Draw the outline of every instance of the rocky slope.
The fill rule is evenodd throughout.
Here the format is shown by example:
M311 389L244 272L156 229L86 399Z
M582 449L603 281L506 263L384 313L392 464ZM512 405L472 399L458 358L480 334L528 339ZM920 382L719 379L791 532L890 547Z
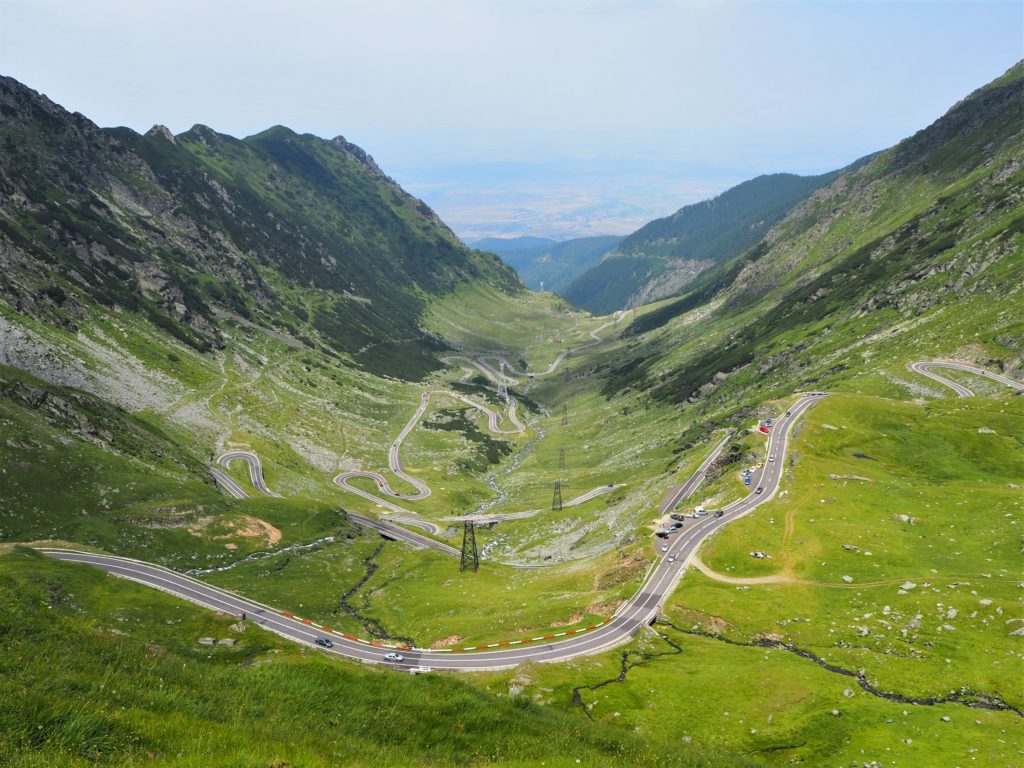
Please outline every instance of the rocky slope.
M276 127L241 141L200 125L176 137L159 125L142 136L126 128L100 129L81 114L72 114L11 78L0 78L0 298L24 315L72 330L87 317L90 305L118 307L141 314L173 336L201 351L223 345L214 316L220 308L300 336L317 336L337 351L375 372L412 376L436 363L432 352L442 345L419 330L418 320L429 300L468 282L482 279L506 291L520 290L516 276L493 256L466 249L425 204L405 193L364 151L340 137L328 141ZM411 365L396 364L397 354L382 354L375 345L383 341L399 346Z

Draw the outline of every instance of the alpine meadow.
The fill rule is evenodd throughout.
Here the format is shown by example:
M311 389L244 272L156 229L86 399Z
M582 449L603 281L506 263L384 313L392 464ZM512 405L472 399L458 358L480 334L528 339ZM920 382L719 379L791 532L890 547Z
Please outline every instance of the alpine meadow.
M1024 60L966 94L903 141L765 173L737 143L728 181L688 198L660 192L662 214L626 231L598 196L565 183L554 200L577 199L549 229L534 210L535 176L466 184L482 231L513 209L491 238L468 237L428 201L452 192L440 182L403 187L403 174L347 139L275 125L241 139L198 123L189 129L104 127L37 91L12 47L0 84L0 705L0 765L306 768L334 766L1021 766L1024 752ZM448 76L475 84L492 65L446 67L402 58L412 27L400 25L364 76L445 97ZM524 108L509 74L507 130L549 122L552 132L514 151L556 141L561 111ZM643 4L555 4L588 35L602 15L662 13ZM308 104L329 99L310 41L308 82L293 82ZM485 13L451 1L421 34ZM408 124L426 145L441 129L429 109ZM434 157L462 169L483 138ZM560 54L535 54L575 77L575 41ZM513 46L525 58L554 39L541 31ZM574 137L589 177L598 164L581 132ZM599 104L610 125L637 100ZM75 106L108 91L81 78ZM353 37L385 33L348 26L337 45L362 46ZM167 92L176 108L201 94L185 87ZM260 110L292 97L268 84ZM754 137L760 126L741 122L719 133ZM285 60L287 48L267 51L267 71ZM597 79L579 86L589 98L605 97ZM479 167L499 175L507 160L495 156ZM222 93L228 111L253 94ZM687 167L712 179L710 156ZM898 3L878 13L926 13Z

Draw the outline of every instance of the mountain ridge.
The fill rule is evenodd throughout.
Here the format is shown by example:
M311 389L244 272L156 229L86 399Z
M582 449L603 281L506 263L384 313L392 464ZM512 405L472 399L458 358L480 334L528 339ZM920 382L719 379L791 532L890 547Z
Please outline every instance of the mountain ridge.
M605 255L599 263L576 278L566 289L566 298L583 307L600 313L640 305L677 293L705 271L751 247L779 220L816 190L832 182L843 169L815 176L802 176L786 173L765 174L741 183L710 199L684 206L669 216L653 220L625 238L616 250Z
M142 135L127 128L101 128L8 77L0 80L0 138L6 150L0 161L0 185L10 202L0 218L0 294L21 311L71 329L83 318L91 301L142 312L171 333L202 351L223 344L212 317L214 304L249 318L273 303L293 334L320 333L337 351L375 369L402 374L403 367L364 352L369 340L398 339L414 359L405 374L440 366L432 352L444 346L421 330L418 323L430 299L478 279L505 291L521 291L519 280L496 257L466 248L426 204L404 192L365 152L340 136L327 140L278 126L240 140L199 124L176 136L158 125Z

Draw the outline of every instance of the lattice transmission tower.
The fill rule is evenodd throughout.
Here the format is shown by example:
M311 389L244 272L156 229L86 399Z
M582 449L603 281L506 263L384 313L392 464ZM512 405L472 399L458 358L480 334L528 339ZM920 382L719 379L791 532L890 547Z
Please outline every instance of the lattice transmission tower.
M563 507L561 489L561 481L555 481L554 485L551 509L554 511L560 511Z
M477 571L479 566L479 556L476 543L474 522L469 521L464 521L464 534L461 552L460 563L460 571L470 570Z

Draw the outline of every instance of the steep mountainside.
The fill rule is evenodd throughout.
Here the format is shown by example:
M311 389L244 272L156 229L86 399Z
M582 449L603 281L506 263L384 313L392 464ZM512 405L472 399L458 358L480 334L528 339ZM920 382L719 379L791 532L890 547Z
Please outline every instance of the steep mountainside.
M670 402L734 396L737 387L826 386L830 380L846 378L873 362L872 346L901 338L916 339L937 354L966 356L1013 371L1021 369L1024 340L1024 127L1024 64L1018 64L1000 79L965 98L932 125L818 191L769 232L755 247L705 276L691 292L638 318L625 333L638 337L605 388L609 394L634 385Z
M0 78L0 191L0 296L24 314L72 329L82 321L92 303L136 311L199 351L223 344L214 317L223 309L279 327L299 337L319 334L326 344L372 371L412 377L437 364L431 353L442 345L419 330L418 321L430 299L474 280L485 280L505 291L519 290L516 277L493 256L467 250L424 203L406 194L364 151L340 137L328 141L277 127L240 141L200 125L177 137L159 125L143 136L128 129L102 129L9 78Z
M619 245L623 238L619 236L594 236L559 242L541 238L516 238L505 240L497 238L489 238L471 243L474 247L495 253L516 270L524 283L534 290L546 289L561 294L574 279Z
M833 182L841 171L806 177L789 174L764 175L743 183L710 200L683 207L671 216L652 221L628 237L596 265L576 278L566 289L565 296L578 305L598 313L605 313L624 307L641 305L677 293L702 273L754 245L771 227L816 190Z

